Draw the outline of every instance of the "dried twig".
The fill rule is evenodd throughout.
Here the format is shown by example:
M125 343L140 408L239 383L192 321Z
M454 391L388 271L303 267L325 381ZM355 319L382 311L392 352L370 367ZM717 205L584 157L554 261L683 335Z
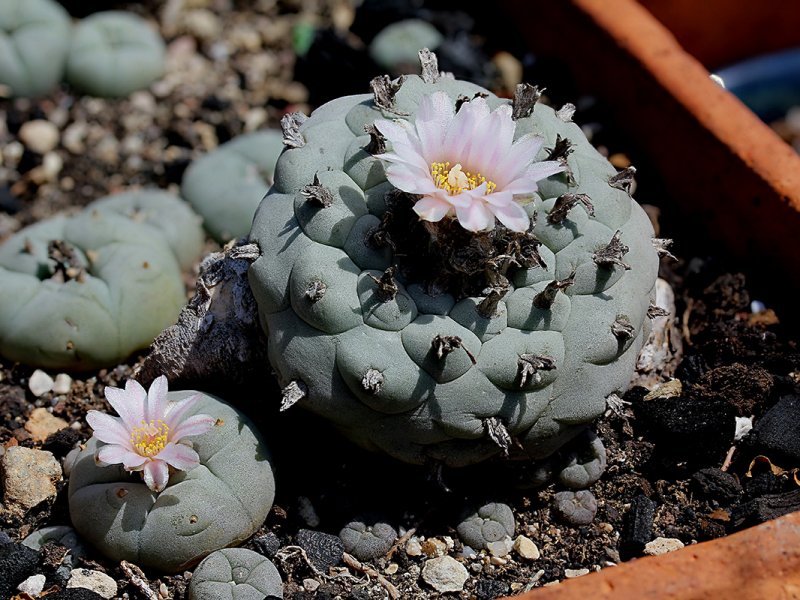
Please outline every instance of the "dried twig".
M392 600L396 600L401 597L399 590L381 574L373 568L360 562L353 556L345 552L343 555L343 561L347 566L368 576L374 577L386 590Z
M129 581L149 600L161 600L158 593L151 588L147 579L142 570L134 564L124 560L120 564L121 569Z

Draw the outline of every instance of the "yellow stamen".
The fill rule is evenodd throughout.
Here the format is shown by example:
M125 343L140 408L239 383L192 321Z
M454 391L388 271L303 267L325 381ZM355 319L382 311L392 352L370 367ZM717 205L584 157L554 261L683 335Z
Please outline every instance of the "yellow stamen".
M164 449L168 442L169 428L161 419L148 422L142 421L142 426L132 429L130 440L131 444L138 453L143 456L152 457L156 456L160 451Z
M497 187L495 183L479 173L474 174L468 171L464 171L462 165L458 163L451 167L449 162L433 162L430 166L431 173L436 186L446 191L451 195L455 195L467 190L475 189L485 182L487 185L487 194L492 193Z

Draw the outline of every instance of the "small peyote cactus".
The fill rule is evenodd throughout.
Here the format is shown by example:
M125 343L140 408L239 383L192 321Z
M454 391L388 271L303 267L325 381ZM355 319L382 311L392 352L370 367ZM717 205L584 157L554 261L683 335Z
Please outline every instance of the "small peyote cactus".
M250 267L249 278L269 340L269 358L284 389L283 408L296 403L326 417L356 442L412 463L435 461L458 467L522 449L530 459L549 457L603 412L607 395L627 387L638 352L649 332L648 314L659 264L650 221L629 194L633 168L618 173L591 145L571 118L571 104L558 111L537 103L539 92L533 86L519 86L513 102L497 98L482 88L439 74L433 55L423 50L423 76L373 80L373 94L340 98L318 108L308 120L297 114L284 119L286 148L276 166L275 183L259 207L250 236L262 254Z
M145 20L135 14L122 11L106 11L94 14L84 19L77 25L70 45L66 68L66 80L81 91L101 97L123 97L139 89L144 89L163 74L166 50L164 42Z
M275 165L283 149L282 136L278 130L265 130L240 136L195 161L188 167L181 184L181 193L203 219L205 228L220 243L246 236L250 229L255 211L261 199L272 184Z
M369 55L380 67L395 73L402 73L414 68L417 58L418 48L425 47L435 50L442 43L444 36L429 22L419 19L408 19L389 24L376 35L369 46Z
M268 558L254 551L242 548L226 548L215 552L206 557L197 567L193 573L188 588L188 600L276 600L283 597L283 584L280 574L275 566Z
M189 391L167 392L165 384L157 379L147 395L149 422L143 422L130 397L143 394L143 390L130 382L126 388L109 397L120 410L121 419L105 415L89 415L95 433L79 456L70 474L68 494L71 518L76 531L112 560L127 560L166 572L178 572L194 564L211 552L243 541L260 527L271 507L275 491L274 475L269 455L256 429L247 418L219 398ZM162 410L153 413L154 386L159 386L163 397L157 401ZM188 435L191 449L170 435L182 436ZM211 417L211 427L202 427L202 420ZM196 394L200 396L187 408L186 401ZM121 444L99 442L98 437Z
M40 367L73 370L86 370L115 364L136 350L146 347L163 328L174 322L185 299L180 265L188 266L199 252L202 233L196 216L177 197L154 192L133 192L100 200L73 217L56 217L33 225L19 232L0 246L0 354L9 359Z
M69 46L72 27L69 16L59 3L52 0L3 0L0 4L0 83L9 86L14 96L39 96L47 93L57 86L63 75Z

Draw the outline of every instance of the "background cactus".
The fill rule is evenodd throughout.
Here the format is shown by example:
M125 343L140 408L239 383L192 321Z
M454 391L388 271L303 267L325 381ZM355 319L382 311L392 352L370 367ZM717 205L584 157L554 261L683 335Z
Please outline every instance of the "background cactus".
M49 0L3 0L0 4L0 83L8 85L15 96L37 96L45 94L54 88L61 79L64 72L72 27L69 16L59 3Z
M272 183L275 165L284 147L280 131L266 130L240 136L193 162L187 170L182 181L181 193L203 218L206 229L220 243L245 236L249 232L255 211L260 201Z
M173 473L166 489L159 493L151 492L137 473L128 473L119 465L97 466L94 456L99 444L94 437L90 439L71 471L68 490L71 517L75 530L112 560L128 560L163 571L176 572L186 568L211 552L243 541L260 527L271 507L275 490L273 471L268 452L255 428L246 417L216 397L203 394L201 399L186 415L207 414L217 419L219 424L206 433L191 438L192 446L200 457L200 466L189 471ZM177 401L194 394L189 391L167 393L168 401Z
M121 97L148 86L162 75L164 68L165 46L163 40L148 24L145 20L135 14L121 11L107 11L94 14L84 19L77 25L70 45L66 68L66 78L69 83L84 92L98 96Z
M516 439L530 458L548 457L603 412L607 395L628 385L638 351L649 331L648 311L659 265L648 217L629 195L630 170L619 174L588 142L566 107L558 112L536 103L536 88L522 87L514 103L517 137L533 131L545 139L537 160L563 160L569 171L540 182L540 197L526 207L536 217L531 251L508 270L505 290L486 290L486 296L468 296L451 280L443 289L429 278L414 276L449 250L404 233L421 225L402 216L380 160L372 156L380 141L364 131L378 119L413 119L421 98L441 89L456 103L484 94L491 108L507 102L472 84L445 78L429 67L397 84L378 80L374 96L343 97L321 107L308 119L286 129L289 147L278 160L274 185L258 209L250 236L263 252L250 268L250 280L269 339L269 357L284 388L284 406L295 402L328 418L356 442L410 462L424 463L432 459L451 465L467 465L508 450ZM393 244L380 244L389 235Z
M101 200L74 217L57 217L37 223L17 233L0 247L0 355L37 367L84 370L115 364L136 350L147 346L160 331L175 320L185 299L179 259L187 266L191 255L197 256L202 235L197 218L182 201L168 194L136 192Z

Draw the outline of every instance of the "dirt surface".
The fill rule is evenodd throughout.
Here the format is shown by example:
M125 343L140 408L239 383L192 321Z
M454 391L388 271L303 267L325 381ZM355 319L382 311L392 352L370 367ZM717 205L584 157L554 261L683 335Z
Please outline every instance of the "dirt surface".
M676 374L681 390L648 397L649 389L634 387L608 410L595 428L608 449L608 471L590 490L597 500L597 514L590 525L570 525L554 509L554 494L565 489L555 482L533 490L531 467L502 461L466 469L435 472L364 453L300 410L278 415L279 391L270 377L234 389L210 382L208 390L238 402L263 431L276 460L277 499L263 527L244 546L270 556L284 578L286 599L385 598L396 592L403 598L498 598L641 556L646 542L662 536L690 544L717 537L797 508L798 422L800 353L772 310L751 301L743 275L729 272L712 248L696 258L683 255L679 229L659 233L676 239L677 261L662 260L662 275L675 289L679 332L685 350ZM57 213L75 211L102 195L134 186L156 186L176 191L188 162L243 132L275 126L286 112L305 111L328 96L365 91L373 65L364 55L364 19L343 0L275 1L212 0L181 2L118 2L116 6L148 16L168 42L168 72L153 88L116 101L83 97L64 87L37 101L0 98L0 241L28 224ZM0 361L0 445L44 448L60 459L92 434L84 418L90 409L107 410L103 387L122 385L142 354L114 368L74 376L68 393L36 396L28 389L32 368ZM469 17L454 10L447 44L460 44L482 62L472 64L473 78L497 91L508 92L522 75L544 73L528 56L518 61L498 43L477 37ZM516 521L516 533L535 543L539 553L466 551L455 530L465 509L486 502L503 502L512 508ZM391 524L401 538L387 554L368 563L343 562L335 550L316 558L302 530L336 535L346 523L357 519ZM3 512L0 527L15 542L45 525L70 524L64 483L57 496L18 519ZM580 98L577 119L618 168L627 166L624 141L617 139L590 98ZM444 553L463 563L470 575L461 592L438 593L420 576L426 561ZM59 129L58 146L44 155L28 150L18 137L21 125L33 119L46 119ZM120 596L144 597L117 563L92 553L81 563L116 578ZM70 424L43 442L34 440L25 426L40 406ZM169 598L183 598L190 573L167 576L146 570L150 587ZM321 80L326 61L338 61L346 67L340 90ZM313 26L323 29L303 60L295 58L299 35ZM61 586L54 561L43 558L38 569L52 586ZM755 431L734 442L736 423L751 417ZM360 89L347 89L351 69L359 73ZM447 21L435 12L432 22ZM648 197L644 185L636 197ZM324 569L326 555L334 566Z

